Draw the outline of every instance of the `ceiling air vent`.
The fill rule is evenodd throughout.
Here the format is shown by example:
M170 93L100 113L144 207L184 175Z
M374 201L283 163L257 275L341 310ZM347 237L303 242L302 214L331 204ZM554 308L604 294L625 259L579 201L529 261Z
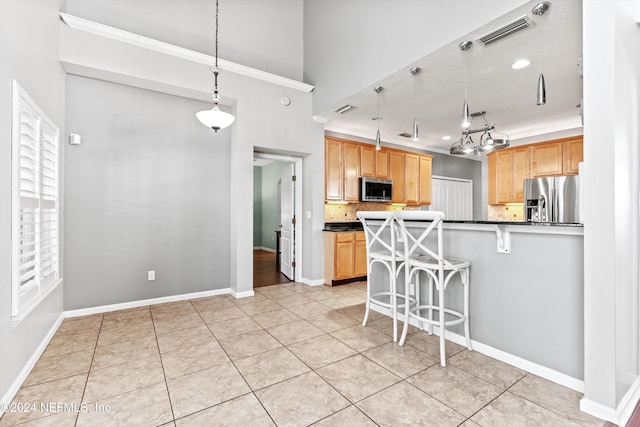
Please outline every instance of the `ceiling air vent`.
M355 107L349 104L346 104L340 107L333 111L342 114L354 108L356 108Z
M477 38L476 39L486 46L520 31L535 26L534 22L525 15L511 22L484 35Z
M411 138L412 136L412 135L406 132L404 132L397 135L407 138Z

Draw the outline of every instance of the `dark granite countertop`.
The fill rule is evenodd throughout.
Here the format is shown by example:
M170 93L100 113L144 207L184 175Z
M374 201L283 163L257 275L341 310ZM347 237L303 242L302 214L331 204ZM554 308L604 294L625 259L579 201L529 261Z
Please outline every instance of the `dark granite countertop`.
M579 223L540 223L520 221L491 221L487 220L483 221L469 220L444 220L444 223L455 224L484 224L507 225L517 225L541 227L556 227L560 226L569 227L583 227L583 224ZM361 222L330 222L325 224L323 231L332 232L339 232L359 231L363 230Z

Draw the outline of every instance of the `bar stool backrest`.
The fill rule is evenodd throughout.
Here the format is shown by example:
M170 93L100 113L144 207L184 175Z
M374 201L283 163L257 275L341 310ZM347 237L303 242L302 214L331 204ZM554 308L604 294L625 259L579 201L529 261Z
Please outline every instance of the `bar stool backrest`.
M357 217L362 223L366 241L367 251L367 257L374 255L394 257L396 253L396 242L399 235L395 221L395 214L391 211L357 211Z
M418 256L427 256L436 260L441 268L451 263L444 259L443 240L443 229L442 225L445 216L443 212L435 211L398 211L396 214L396 219L405 240L405 259ZM413 233L409 232L409 227L418 230ZM431 237L436 233L436 244Z

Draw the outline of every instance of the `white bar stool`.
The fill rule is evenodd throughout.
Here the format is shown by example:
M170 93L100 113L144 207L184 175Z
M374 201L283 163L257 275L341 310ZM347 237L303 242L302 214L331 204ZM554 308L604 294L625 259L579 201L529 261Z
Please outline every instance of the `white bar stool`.
M406 294L397 294L397 276L405 261L405 254L396 249L396 243L400 236L393 211L358 211L357 216L363 225L366 241L367 263L367 292L366 309L362 326L366 325L371 304L390 309L393 322L393 340L397 342L398 329L397 325L398 309L405 306ZM384 266L388 272L389 282L389 288L372 294L371 283L371 277L372 267L377 264ZM399 298L402 302L398 302Z
M472 351L469 328L469 261L446 257L443 253L443 227L444 213L429 211L398 211L396 215L397 221L403 234L405 261L409 265L405 270L405 294L409 297L411 279L416 278L415 289L417 304L411 307L405 306L405 321L399 345L404 345L410 318L420 321L420 325L427 324L430 335L433 325L439 326L440 336L440 352L441 366L446 366L445 343L445 327L463 323L466 343L468 349ZM445 307L445 291L451 279L456 273L460 274L461 282L463 289L463 313ZM429 279L429 294L427 303L423 304L420 297L419 272L425 272ZM433 294L434 284L438 294L438 304L434 305ZM426 317L421 314L424 309L428 312ZM433 316L434 312L438 315L436 320ZM454 319L446 320L447 315ZM436 234L435 241L432 234ZM408 230L413 229L413 234Z

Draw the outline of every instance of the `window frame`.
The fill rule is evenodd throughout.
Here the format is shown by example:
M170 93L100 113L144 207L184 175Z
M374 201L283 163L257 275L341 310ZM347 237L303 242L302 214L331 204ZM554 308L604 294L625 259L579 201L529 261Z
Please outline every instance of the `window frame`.
M55 124L39 107L14 78L13 85L11 128L12 170L12 242L11 265L12 272L11 289L12 297L11 322L14 327L41 303L62 282L61 271L60 237L62 232L60 212L61 179L60 160L61 149L59 128ZM22 255L21 251L24 247L21 231L24 224L32 225L33 243L33 276L27 285L21 283L25 266L32 262L22 262ZM28 137L33 140L32 144L35 155L31 162L32 169L21 167L21 160L31 161L27 156L22 155L22 149L27 147L22 138L22 130L25 125L31 128L33 134ZM33 196L24 194L28 192L21 185L24 170L33 177ZM33 210L33 220L29 223L23 220L26 210ZM22 118L22 114L32 116L30 124ZM54 190L44 191L43 182L48 182L46 186ZM42 260L46 260L47 270L43 268ZM47 228L51 222L53 228Z

